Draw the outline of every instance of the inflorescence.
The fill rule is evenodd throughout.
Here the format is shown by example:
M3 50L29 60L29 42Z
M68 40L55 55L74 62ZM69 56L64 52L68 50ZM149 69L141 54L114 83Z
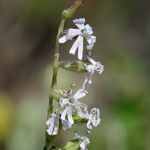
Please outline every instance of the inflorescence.
M101 119L100 118L100 110L97 108L88 109L88 107L85 103L79 102L81 101L80 99L87 96L88 93L86 89L86 86L91 84L92 82L92 77L96 71L100 74L102 74L104 70L104 66L98 61L95 61L92 57L92 53L94 46L96 42L96 38L93 34L93 30L91 26L89 24L85 24L85 20L84 18L81 18L73 20L73 23L78 27L76 28L68 28L70 29L64 31L65 35L59 38L59 43L64 43L70 40L76 39L71 48L69 52L70 54L75 55L76 51L78 54L78 59L83 61L85 70L86 70L87 74L81 86L76 92L71 87L66 93L65 90L56 90L60 92L62 96L62 97L59 96L57 100L58 102L59 107L52 112L48 119L46 123L47 129L47 134L51 136L57 135L61 127L64 131L65 130L71 129L74 124L78 121L81 123L86 124L87 133L90 134L93 129L93 127L97 127L100 123ZM83 150L87 150L87 147L90 142L88 138L85 136L81 136L77 134L76 133L74 139L80 141L80 149ZM87 48L87 54L85 55L83 54L84 46L84 39L86 39L87 43L86 50Z

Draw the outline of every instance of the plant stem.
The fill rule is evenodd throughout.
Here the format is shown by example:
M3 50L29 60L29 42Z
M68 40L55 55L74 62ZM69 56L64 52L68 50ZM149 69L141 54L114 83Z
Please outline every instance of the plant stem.
M57 77L59 66L59 55L60 57L59 50L59 44L58 40L60 36L61 32L63 32L65 21L65 20L62 16L60 25L58 31L58 33L56 39L55 49L54 54L54 58L53 71L53 75L52 79L51 88L50 90L51 94L49 98L49 112L51 113L53 110L53 105L52 107L53 103L53 99L54 95L53 96L55 88L55 87L57 83Z

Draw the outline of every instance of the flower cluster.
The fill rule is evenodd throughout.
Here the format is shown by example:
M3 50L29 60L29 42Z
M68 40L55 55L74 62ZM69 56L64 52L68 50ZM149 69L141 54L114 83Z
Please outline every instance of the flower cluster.
M71 128L76 121L75 119L77 115L80 119L81 123L85 124L86 122L87 133L91 133L93 127L97 127L100 123L100 112L98 108L95 108L89 109L85 103L80 102L80 99L87 96L88 93L86 89L86 85L88 85L92 83L92 76L93 76L95 72L97 72L101 75L104 70L104 66L98 61L98 62L91 58L91 54L94 47L95 41L96 43L96 38L93 34L93 30L91 26L88 24L85 25L85 19L83 18L78 18L80 19L76 19L72 22L79 28L71 28L65 31L65 35L59 38L59 43L64 43L68 41L69 40L73 40L73 38L76 38L69 52L70 54L75 55L75 54L78 49L78 59L81 60L85 58L87 59L82 62L84 62L84 66L87 72L87 74L83 83L81 87L74 94L74 90L71 88L67 93L66 91L66 96L62 97L59 97L58 101L59 107L59 109L55 110L51 115L47 121L46 123L47 127L47 132L50 136L57 135L61 123L61 127L65 130L71 129ZM83 137L76 134L74 139L77 139L81 141L80 148L82 150L87 150L87 147L90 142L88 138L84 136ZM84 38L85 38L88 44L86 47L88 53L85 56L83 50L84 48Z

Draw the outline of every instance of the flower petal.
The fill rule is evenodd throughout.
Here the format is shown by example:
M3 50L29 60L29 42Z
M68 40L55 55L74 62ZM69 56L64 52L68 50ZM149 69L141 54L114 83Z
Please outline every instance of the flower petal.
M87 132L90 134L93 128L93 127L90 120L88 121L86 127L87 125Z
M67 113L70 108L70 106L67 106L64 110L61 115L61 120L66 120L66 117Z
M47 131L47 132L49 135L53 135L54 123L54 117L53 117L49 119L49 125Z
M87 38L88 43L91 45L91 44L95 44L96 42L96 36L89 36L91 37Z
M63 129L66 130L70 129L72 127L72 123L71 125L70 122L66 120L61 120Z
M85 67L88 72L88 73L93 74L95 71L95 67L92 65L86 65L85 63Z
M83 56L83 36L79 36L80 40L80 42L78 46L78 59L81 60L82 60Z
M74 43L71 48L69 52L70 54L75 55L75 53L77 49L80 42L80 36L79 36Z
M88 148L87 148L90 142L88 138L85 136L81 136L77 134L75 134L75 140L79 140L81 142L80 146L80 150L88 150Z
M60 97L59 102L60 107L62 107L67 104L69 100L66 98L61 98Z
M68 120L70 124L74 124L74 121L72 115L72 109L69 109L67 116L68 114Z
M49 127L52 121L52 117L46 121L46 126Z
M48 134L51 135L57 135L58 130L59 126L59 116L57 110L56 112L52 113L50 118L46 121L47 131Z
M104 65L103 65L99 62L97 62L95 66L95 70L98 71L99 74L102 74L104 70Z
M77 111L78 115L82 118L87 118L87 113L83 111L82 110L79 106L76 106Z
M58 39L59 43L63 43L62 44L66 42L67 40L68 42L67 37L66 35L64 36L60 38L59 37L59 41Z
M59 126L59 117L55 117L54 127L53 131L53 135L57 135Z
M68 115L68 112L71 108L71 106L67 106L64 111L63 111L61 115L61 120L64 131L65 130L69 129L73 126L72 125L67 119L66 121L66 115Z
M86 38L89 45L87 47L88 50L92 50L94 46L94 45L96 42L96 37L95 36L91 36Z
M93 66L95 66L97 63L95 60L89 57L88 58L88 59Z
M74 99L79 99L87 95L88 92L87 91L83 89L79 89L74 96Z
M77 29L74 29L70 28L70 30L69 28L66 36L68 40L72 40L72 38L76 36L81 34L81 30Z
M92 45L88 45L85 47L89 50L92 50L94 46L94 44L90 44Z
M86 77L83 84L82 85L82 89L85 89L86 84L88 81L88 77Z
M86 35L89 36L87 35L92 35L93 34L93 30L91 26L88 24L86 25L85 25L83 33L84 33L86 37Z
M85 20L85 18L81 18L73 20L73 24L74 22L76 26L81 30L85 29L84 28Z

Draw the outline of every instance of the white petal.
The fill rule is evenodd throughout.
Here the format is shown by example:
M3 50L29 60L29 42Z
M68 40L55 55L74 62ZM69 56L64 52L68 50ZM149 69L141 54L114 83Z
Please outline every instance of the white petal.
M61 115L61 119L62 125L64 130L70 129L72 126L72 124L67 120L66 119L66 115L68 115L68 111L72 108L69 106L67 106Z
M83 111L81 109L78 105L77 107L77 111L78 115L82 118L86 118L87 116L87 114Z
M98 118L94 120L93 119L92 123L94 127L96 127L100 124L101 120L102 119Z
M69 52L70 54L75 55L75 53L77 49L80 42L80 36L79 36L74 43L71 48Z
M97 63L95 60L89 57L88 59L93 66L95 66Z
M66 35L64 36L60 38L59 38L58 42L59 40L59 43L63 43L62 44L66 42L68 40Z
M68 114L68 121L71 123L69 124L74 124L74 121L72 115L72 109L69 109Z
M93 30L91 26L88 24L86 25L85 25L83 33L86 35L92 35L93 34Z
M73 21L80 30L83 30L84 29L85 19L86 18L81 18L77 19L73 20Z
M89 85L92 84L92 81L90 76L89 82L88 80Z
M91 45L92 48L92 45L93 47L96 42L96 37L94 36L88 36L90 37L86 37L88 43L89 45L89 49Z
M53 135L57 135L59 126L59 117L55 117L55 122L53 131Z
M88 45L85 47L89 50L92 50L94 46L94 44L90 44L92 45Z
M90 50L92 50L94 46L94 45L96 42L96 37L94 36L88 36L90 37L86 37L87 41L89 45L87 45L87 49Z
M50 126L52 119L52 117L50 118L46 121L46 125L49 126Z
M78 99L83 97L87 95L88 92L87 91L83 89L79 89L74 96L74 99Z
M72 123L71 125L70 122L66 120L61 120L62 124L64 130L67 130L71 128L72 127Z
M84 136L83 139L83 141L80 145L81 150L89 150L87 148L90 142L88 138Z
M81 150L87 150L86 147L85 143L83 141L80 145Z
M90 41L91 43L89 44L95 44L96 42L96 36L91 36L91 40Z
M99 72L99 74L102 74L104 70L104 65L103 65L99 62L97 62L95 66L95 70Z
M87 125L87 132L90 133L91 133L91 131L93 128L90 120L88 121L86 127Z
M99 109L95 108L92 108L90 111L89 118L89 122L88 120L87 125L88 133L90 133L93 128L93 127L97 127L100 123L101 119L100 118L100 113Z
M79 36L80 38L80 42L78 46L78 59L81 60L82 60L83 56L83 36Z
M66 98L60 98L59 103L60 107L62 107L67 104L69 100Z
M66 120L66 117L67 113L70 108L70 106L67 106L64 110L61 115L61 120Z
M86 84L88 81L88 77L86 77L82 86L82 89L85 89Z
M80 147L81 150L89 150L87 148L90 142L88 138L85 136L81 136L77 134L75 134L75 139L80 141L81 142Z
M50 121L49 128L48 126L47 132L49 135L53 135L54 123L54 117L52 117Z
M87 69L88 73L93 74L95 72L95 68L94 65L86 65L85 63L86 71Z
M81 30L77 29L74 29L70 28L69 30L68 28L67 35L66 36L67 40L72 40L72 38L76 36L81 34Z

